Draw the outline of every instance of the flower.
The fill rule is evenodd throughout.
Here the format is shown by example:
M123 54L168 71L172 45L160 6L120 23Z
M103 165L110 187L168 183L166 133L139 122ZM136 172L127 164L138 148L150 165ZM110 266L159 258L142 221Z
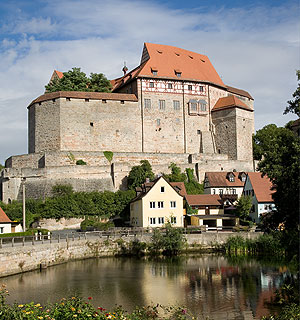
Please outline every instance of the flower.
M186 314L187 313L186 309L182 309L182 314Z
M18 305L19 308L21 308L25 305L19 304L21 305Z
M92 300L92 297L88 297L88 300Z
M34 306L36 307L40 307L41 305L39 303Z
M77 314L74 314L73 317L77 317Z
M70 308L72 309L70 310L75 311L75 308L73 307Z

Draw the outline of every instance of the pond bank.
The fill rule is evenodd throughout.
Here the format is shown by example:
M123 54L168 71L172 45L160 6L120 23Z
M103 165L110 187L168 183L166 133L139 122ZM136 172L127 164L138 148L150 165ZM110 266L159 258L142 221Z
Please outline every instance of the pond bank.
M118 244L119 237L100 238L91 234L87 238L81 239L67 239L58 243L48 242L41 243L37 242L33 245L9 247L4 247L0 249L0 277L12 275L33 270L40 269L74 260L101 257L115 256L119 252L120 248ZM190 234L186 234L187 244L187 251L197 251L214 249L216 245L222 245L229 237L238 235L248 239L255 239L262 233L235 233L227 232L217 233ZM143 242L151 242L151 234L138 237L122 237L124 243L128 243L136 239Z

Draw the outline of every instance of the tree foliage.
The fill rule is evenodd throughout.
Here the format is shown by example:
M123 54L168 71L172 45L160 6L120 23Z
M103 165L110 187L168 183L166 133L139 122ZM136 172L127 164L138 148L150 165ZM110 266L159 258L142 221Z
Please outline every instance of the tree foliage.
M252 205L252 201L250 196L246 196L242 195L238 200L236 207L236 214L242 219L247 220L248 217L249 219L249 215Z
M91 73L89 78L85 73L79 68L74 67L73 69L63 73L63 77L59 79L57 77L45 86L46 92L67 91L74 91L97 92L111 92L112 87L110 81L106 78L104 74L100 73L99 74L95 73Z
M197 182L194 175L194 170L189 168L186 168L187 181L185 183L187 194L203 194L204 192L204 185Z
M296 73L298 84L296 91L293 93L293 97L294 99L287 101L288 105L285 109L284 114L291 113L293 113L300 117L300 70L297 70Z
M0 165L0 173L1 171L1 170L5 168L1 163Z
M299 224L299 169L300 147L299 138L294 135L289 129L283 128L277 128L272 131L267 139L268 143L264 143L263 153L264 159L258 164L258 169L269 177L274 185L275 193L272 195L277 209L277 221L283 223L287 229L295 229Z
M142 160L140 161L141 165L137 166L133 166L128 176L128 188L131 189L135 189L136 187L140 187L146 180L148 177L150 181L154 179L154 173L153 173L151 165L148 160Z
M164 176L170 182L185 182L187 179L186 174L181 172L181 169L176 164L172 162L169 166L168 168L171 169L171 173Z

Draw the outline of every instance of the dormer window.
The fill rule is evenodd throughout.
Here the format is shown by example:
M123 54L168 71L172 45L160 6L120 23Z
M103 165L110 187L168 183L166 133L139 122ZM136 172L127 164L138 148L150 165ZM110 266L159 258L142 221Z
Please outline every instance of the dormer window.
M206 112L206 106L207 104L205 100L199 100L198 103L199 101L200 111L204 112L205 110Z
M246 174L247 173L244 172L240 173L239 178L242 182L245 182L246 180Z
M235 181L235 177L233 173L229 173L228 175L228 179L230 182L234 182Z
M152 75L155 75L155 77L158 73L158 69L155 67L151 67L151 71Z
M175 75L178 77L181 77L181 73L182 74L180 70L176 69L173 71L175 71Z

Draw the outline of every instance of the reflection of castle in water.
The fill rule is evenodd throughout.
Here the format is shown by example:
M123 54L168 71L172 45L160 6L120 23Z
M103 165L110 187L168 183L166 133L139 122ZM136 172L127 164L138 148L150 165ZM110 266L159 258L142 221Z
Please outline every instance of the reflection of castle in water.
M48 300L53 302L65 297L78 293L84 298L92 295L95 306L100 306L111 309L116 303L122 304L128 311L138 305L146 305L158 303L164 305L184 305L195 314L208 315L210 319L243 320L260 319L261 316L268 314L268 310L264 304L264 300L270 300L275 288L280 285L286 270L278 270L278 268L266 268L253 261L242 264L230 264L225 257L200 256L202 257L185 257L170 261L168 260L157 261L126 259L91 259L83 261L78 261L50 268L42 272L30 272L23 275L17 275L5 278L5 282L11 292L10 303L16 301L20 303L35 301L43 304Z

